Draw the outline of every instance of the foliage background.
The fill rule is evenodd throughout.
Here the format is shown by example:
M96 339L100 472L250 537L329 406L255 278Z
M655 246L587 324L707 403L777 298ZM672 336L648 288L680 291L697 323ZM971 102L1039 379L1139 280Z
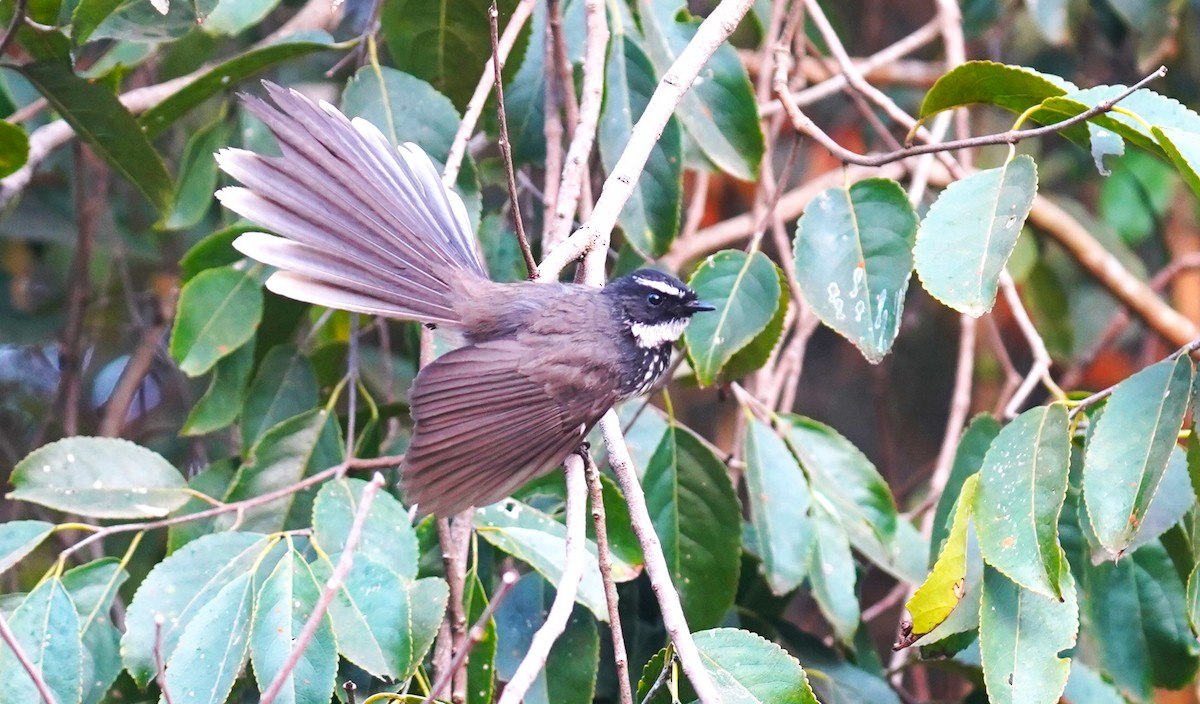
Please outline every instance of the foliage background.
M607 264L614 275L651 261L684 276L721 311L692 325L683 362L667 391L618 409L684 611L710 666L750 701L810 701L848 701L1194 701L1198 665L1195 491L1200 475L1192 362L1166 358L1200 330L1200 117L1200 4L1180 0L823 2L829 29L803 3L757 1L666 125L624 210ZM450 698L487 702L517 668L562 576L564 479L556 473L520 491L515 503L482 509L448 574L433 521L410 525L389 468L381 492L366 467L345 460L402 454L407 438L406 392L422 352L417 326L312 309L264 292L264 270L241 259L229 242L251 227L217 207L211 193L226 182L211 155L225 145L271 152L271 140L235 99L265 76L371 120L396 141L415 141L443 164L490 52L485 2L386 0L382 5L264 0L172 2L164 15L147 1L35 0L0 4L2 22L26 14L2 55L0 141L0 467L14 491L0 505L0 611L59 701L159 701L255 701L288 656L280 633L298 633L343 553L356 557L288 690L296 701L345 700L344 680L367 692L427 690L450 661L443 607L473 623L490 599L500 602ZM598 2L610 32L600 64L587 65L587 2L537 2L505 68L505 97L522 214L539 261L592 213L645 105L698 22L677 1ZM1042 124L1079 112L1075 88L1134 83L1163 63L1171 70L1149 88L1177 103L1136 95L1122 104L1143 122L1097 116L1091 129L1004 145L844 170L826 142L797 135L771 89L787 17L804 17L783 76L807 116L834 142L859 154L896 149L916 115L943 137L1003 133L1026 106ZM600 574L589 566L567 629L526 702L621 701ZM606 475L605 502L633 688L640 700L664 668L665 627L619 489ZM468 204L494 279L519 281L526 273L514 236L491 97L454 182ZM841 313L828 286L851 271L822 237L845 223L824 204L845 202L857 221L873 295L886 294L869 336ZM571 195L559 175L574 131L596 129L577 206L553 214ZM0 646L0 701L39 701L34 684L9 648ZM885 53L850 91L827 28L854 58ZM195 514L213 506L245 508L148 530L90 528ZM914 647L891 653L911 596L915 633L941 629ZM652 701L691 700L682 676L670 668ZM602 71L604 96L588 124L588 71ZM976 296L955 287L972 262L986 272ZM991 198L1021 214L1016 226L975 207ZM1009 190L971 180L973 168L1004 175ZM1107 402L1074 402L1127 379ZM966 58L1028 68L971 65L934 83ZM1006 229L1016 238L989 251L980 245ZM501 31L520 3L500 2ZM694 2L689 10L703 18L716 3Z

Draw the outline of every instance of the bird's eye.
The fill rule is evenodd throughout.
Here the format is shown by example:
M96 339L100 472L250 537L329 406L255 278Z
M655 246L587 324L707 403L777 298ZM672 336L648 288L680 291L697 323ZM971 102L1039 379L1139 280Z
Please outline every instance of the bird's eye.
M663 301L663 297L661 293L652 292L647 295L647 301L650 305L655 306L659 306Z

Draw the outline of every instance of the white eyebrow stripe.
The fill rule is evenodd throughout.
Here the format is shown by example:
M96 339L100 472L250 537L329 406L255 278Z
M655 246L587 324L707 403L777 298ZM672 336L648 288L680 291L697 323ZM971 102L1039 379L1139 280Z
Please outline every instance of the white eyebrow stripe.
M634 280L643 285L669 295L680 298L685 298L685 293L676 287L666 282L634 276Z

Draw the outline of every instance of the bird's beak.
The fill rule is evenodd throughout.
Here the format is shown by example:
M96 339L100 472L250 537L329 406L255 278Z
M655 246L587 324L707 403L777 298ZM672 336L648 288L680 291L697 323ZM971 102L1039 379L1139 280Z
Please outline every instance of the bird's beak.
M715 306L701 300L694 300L687 304L688 313L707 312L716 310Z

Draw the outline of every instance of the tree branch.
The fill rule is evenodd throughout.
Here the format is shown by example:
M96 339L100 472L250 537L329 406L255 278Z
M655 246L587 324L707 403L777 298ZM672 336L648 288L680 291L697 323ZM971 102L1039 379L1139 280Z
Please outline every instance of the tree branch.
M632 704L633 696L629 679L629 666L619 609L619 601L615 583L612 577L612 564L607 532L605 511L603 501L603 488L599 469L588 452L580 452L585 464L585 472L590 496L600 572L605 592L620 698L621 704Z

